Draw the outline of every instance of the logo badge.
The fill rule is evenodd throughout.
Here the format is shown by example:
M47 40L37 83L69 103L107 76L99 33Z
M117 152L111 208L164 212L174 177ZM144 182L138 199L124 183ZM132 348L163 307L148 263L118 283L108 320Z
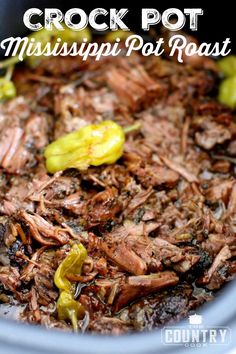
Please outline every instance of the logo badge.
M204 326L203 316L195 314L189 316L188 321L190 322L186 325L181 324L173 326L167 326L162 329L161 334L161 339L163 344L168 345L182 345L186 347L196 348L203 347L210 345L228 345L231 341L231 332L230 328L221 326L216 326L212 327Z

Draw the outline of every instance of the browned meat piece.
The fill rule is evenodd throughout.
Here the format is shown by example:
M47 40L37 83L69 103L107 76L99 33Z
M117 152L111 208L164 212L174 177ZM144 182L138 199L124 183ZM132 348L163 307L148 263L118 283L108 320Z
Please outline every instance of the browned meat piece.
M72 86L65 86L64 93L58 94L55 98L55 114L59 116L59 118L56 123L55 130L55 139L67 133L77 130L86 125L93 123L105 114L113 116L114 114L117 100L115 94L109 91L105 86L98 90L88 91L81 87L77 89L72 84ZM66 87L67 87L68 92L66 92Z
M168 105L161 103L156 104L152 110L144 111L139 114L139 117L141 122L141 126L140 128L141 132L145 138L144 143L150 147L153 154L155 152L159 155L163 155L167 152L176 156L177 153L181 153L180 145L181 143L182 133L180 130L186 113L184 107L179 105Z
M185 259L180 262L176 263L173 267L176 271L180 273L184 273L190 270L193 266L197 264L200 259L200 257L199 255L191 254L186 254L184 258Z
M0 266L0 285L1 283L4 287L4 288L13 292L15 292L17 288L21 285L20 276L19 272L18 272L17 268L9 266Z
M21 280L29 282L27 281L29 281L33 278L34 274L34 268L37 267L38 267L38 261L40 257L41 254L45 251L46 247L42 247L35 252L31 258L31 260L28 264L23 270L21 274Z
M212 265L211 266L208 271L205 272L205 274L199 281L200 284L207 284L207 287L212 290L212 289L216 289L220 287L225 280L225 279L221 277L224 277L224 274L220 273L221 269L228 266L227 260L232 257L230 250L228 245L225 245L220 251L215 258Z
M20 143L21 143L21 139L23 135L23 129L20 129L22 128L15 126L17 127L10 127L4 131L0 139L0 145L1 157L0 155L1 160L1 164L3 168L10 168L11 160L19 147Z
M140 297L148 295L166 287L173 286L177 284L179 280L178 276L173 272L168 271L164 271L164 272L148 275L134 276L128 277L127 282L123 285L116 301L115 311L118 311L132 301Z
M208 251L211 255L216 256L217 254L225 245L232 246L236 244L236 236L235 234L231 232L231 233L224 231L224 233L220 234L209 234L208 239L204 242L202 242L202 248Z
M108 257L122 268L128 272L132 274L138 275L145 274L147 270L147 267L144 261L133 251L123 242L119 244L114 246L110 246L104 242L103 242L101 246L103 251L105 252Z
M154 187L162 185L165 185L169 187L173 187L177 183L179 179L179 175L177 172L167 168L164 166L156 165L158 164L152 165L144 164L140 157L132 153L126 153L124 157L126 166L137 178L147 189L150 185Z
M216 144L221 144L230 139L231 138L231 134L230 130L226 127L215 122L205 119L201 125L201 128L204 130L201 132L196 132L195 136L196 142L197 144L207 150L209 150L213 148Z
M62 227L56 226L53 225L46 220L42 217L36 214L30 214L24 211L20 211L19 213L19 217L24 221L27 226L29 226L30 232L32 237L36 240L42 245L49 246L53 245L64 244L68 242L69 240L69 236L68 231L63 229Z
M218 162L214 163L214 165L212 167L212 171L220 173L228 173L230 169L231 165L232 164L228 161L224 160L219 160Z
M54 287L54 283L53 281L55 270L55 268L53 268L54 263L53 260L54 255L53 253L49 251L50 252L45 252L41 255L39 260L38 265L34 270L34 274L35 288L38 294L38 302L40 305L47 306L51 305L57 298L58 294Z
M172 187L177 183L179 179L179 175L177 172L162 166L154 165L156 166L146 166L145 168L141 168L141 167L136 171L137 177L143 185L147 187L150 185L154 187L162 185L164 185L168 187Z
M149 76L143 67L140 65L133 66L133 63L129 63L126 59L126 61L123 59L119 62L120 66L111 68L107 73L107 83L116 94L122 103L128 106L131 110L138 111L144 105L146 105L152 101L158 96L163 95L163 87Z
M3 166L5 168L10 172L19 172L24 169L26 165L30 167L36 163L35 157L32 152L42 148L45 147L48 142L48 136L47 138L48 128L48 124L45 115L34 115L29 118L25 125L24 129L24 133L16 148L14 153L10 156L6 155L4 159ZM7 157L7 162L5 161Z
M186 253L178 247L158 237L152 240L146 236L152 229L150 227L152 224L146 224L134 225L126 223L125 227L117 229L112 233L107 236L102 244L102 248L110 258L127 271L137 275L146 273L148 269L157 270L161 270L163 264L169 267L171 266L180 273L183 273L187 271L200 260L200 256L194 254ZM153 229L154 231L159 225L157 224L153 224ZM127 259L122 256L125 254L130 256Z
M53 175L53 177L49 177L46 173L46 170L38 173L33 179L31 185L30 183L30 188L29 192L27 196L29 200L35 201L39 201L42 197L48 201L55 200L59 197L63 202L64 197L70 195L76 191L81 189L79 187L79 182L77 178L71 177L61 176L61 172L58 172Z
M177 271L183 273L189 270L193 265L197 263L200 258L198 255L190 254L189 253L185 254L184 253L180 248L168 242L158 237L154 239L153 243L154 247L157 247L157 251L160 255L163 262L167 265L174 263L174 264L173 268Z
M132 212L146 202L151 195L153 194L153 190L152 187L147 188L149 189L140 192L133 198L127 208L126 208L124 213L126 216Z
M28 181L23 177L18 176L16 177L14 176L9 183L11 185L9 189L5 194L4 198L0 207L0 214L11 215L15 213L20 209L23 208L29 211L34 211L34 207L33 203L29 200L25 200L29 192L30 185Z
M36 163L35 157L33 153L37 152L37 149L43 148L48 142L48 124L46 116L43 114L31 114L27 120L21 121L18 119L6 119L6 125L0 135L0 164L7 172L14 173L21 173Z
M38 299L38 294L35 288L36 287L32 287L30 293L29 300L29 304L30 314L32 314L28 319L29 322L33 322L40 323L41 319L41 312L39 308Z
M189 182L198 182L198 178L193 174L185 168L179 164L175 162L170 160L166 157L165 156L161 156L162 161L166 164L169 168L178 173Z
M182 285L178 284L178 285L172 288L168 288L168 292L166 289L161 290L149 297L144 299L140 299L134 303L129 305L129 318L133 320L135 329L139 331L146 329L151 330L157 327L161 327L164 325L173 324L177 322L182 318L186 318L188 311L199 305L205 300L203 300L211 297L204 294L204 290L198 293L203 294L202 299L197 300L198 304L197 305L195 301L195 306L193 306L191 300L193 296L193 291L192 287L187 284ZM120 311L120 317L123 318L123 315L126 314L126 308Z
M108 219L113 219L116 215L121 209L121 204L119 203L118 196L118 192L116 188L112 187L113 188L108 188L104 191L98 193L88 201L87 206L87 218L90 225L100 223Z
M227 216L228 216L232 215L236 213L236 183L234 182L230 196L228 204L227 212Z
M235 182L231 179L227 179L229 180L214 180L212 184L206 191L205 196L207 200L214 202L221 200L227 203L234 183Z
M151 240L144 235L132 235L128 236L126 241L127 243L132 249L145 263L148 270L148 272L159 272L159 271L163 270L162 258L160 252L155 247Z
M85 203L83 199L83 195L79 192L77 192L65 198L48 200L45 199L44 202L45 206L47 206L47 208L55 208L59 209L64 208L72 212L77 215L83 215L87 210Z

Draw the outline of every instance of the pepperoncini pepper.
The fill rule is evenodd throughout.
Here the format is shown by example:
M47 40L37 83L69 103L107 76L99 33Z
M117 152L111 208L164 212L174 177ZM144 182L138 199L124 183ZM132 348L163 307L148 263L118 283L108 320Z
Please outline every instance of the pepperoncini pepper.
M85 312L83 307L81 303L80 303L74 299L72 294L65 291L62 291L57 301L57 308L58 316L60 320L70 320L72 324L74 331L77 332L78 330L78 319L82 319L84 316Z
M46 165L48 172L53 173L70 168L76 168L80 170L84 170L88 168L89 165L96 166L104 164L111 164L117 161L121 156L123 152L123 147L125 140L125 134L122 128L116 123L112 121L104 121L99 124L90 125L86 126L75 132L66 135L58 139L49 145L45 150Z
M232 77L230 77L222 81L219 87L219 94L218 98L221 103L226 105L233 109L236 108L236 75Z
M87 256L87 252L83 245L81 244L77 244L73 245L70 251L66 257L59 266L56 271L54 278L55 285L61 290L63 290L69 292L73 291L73 287L71 283L66 277L69 274L80 274L81 272L82 267L83 263Z
M5 100L7 100L16 96L16 89L13 82L9 80L6 78L0 78L0 101Z
M217 63L220 70L224 75L226 77L231 77L235 75L236 75L236 56L234 55L229 55L219 60Z
M218 64L219 68L226 78L220 83L219 90L219 94L218 98L221 103L226 105L232 109L236 109L236 56L234 55L230 55L218 61Z
M69 281L66 277L71 274L76 275L80 274L84 262L87 256L87 252L82 244L74 244L66 257L59 266L56 271L54 277L54 282L56 286L60 289L60 295L57 301L57 308L58 316L60 320L70 320L72 324L74 331L78 331L78 319L83 317L85 313L83 306L79 302L74 299L75 285Z
M6 76L0 77L0 102L3 101L10 99L16 96L16 89L14 84L11 80L14 69L14 66L8 66L5 75Z

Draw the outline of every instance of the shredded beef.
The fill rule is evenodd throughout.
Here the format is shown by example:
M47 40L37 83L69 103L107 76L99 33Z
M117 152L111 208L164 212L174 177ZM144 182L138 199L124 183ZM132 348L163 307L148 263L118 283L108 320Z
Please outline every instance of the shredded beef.
M234 278L236 273L236 181L235 177L236 127L235 114L217 102L215 94L219 75L212 60L196 57L182 64L162 58L146 57L136 54L127 57L109 57L96 62L90 58L85 63L76 58L50 58L42 61L36 69L16 68L14 75L19 97L0 105L0 301L13 306L25 307L19 311L20 320L71 331L71 323L58 319L56 307L59 292L54 283L55 271L66 256L73 241L80 242L87 248L88 256L79 275L69 274L67 278L75 283L75 296L85 308L86 316L78 322L81 331L118 334L136 330L149 330L184 318L198 306L213 299L217 290L226 282ZM135 124L136 128L126 134L123 156L114 164L90 167L86 171L68 170L51 175L46 171L43 153L45 147L56 138L92 123L97 123L108 119L114 120L123 127Z

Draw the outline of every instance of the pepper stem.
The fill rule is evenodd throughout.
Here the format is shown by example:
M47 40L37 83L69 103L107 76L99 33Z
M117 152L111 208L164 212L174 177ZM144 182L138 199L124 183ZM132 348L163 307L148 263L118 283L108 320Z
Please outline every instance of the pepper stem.
M139 129L141 127L141 123L139 122L137 122L133 124L123 128L124 133L126 134L135 130Z
M73 331L76 332L78 332L78 321L77 316L74 310L70 311L70 319L73 327Z
M19 62L19 58L16 56L12 57L9 57L11 58L5 59L6 60L0 62L0 69L8 68L10 66L17 64Z
M8 67L6 71L5 78L6 80L10 81L11 80L14 69L14 65L12 65Z

